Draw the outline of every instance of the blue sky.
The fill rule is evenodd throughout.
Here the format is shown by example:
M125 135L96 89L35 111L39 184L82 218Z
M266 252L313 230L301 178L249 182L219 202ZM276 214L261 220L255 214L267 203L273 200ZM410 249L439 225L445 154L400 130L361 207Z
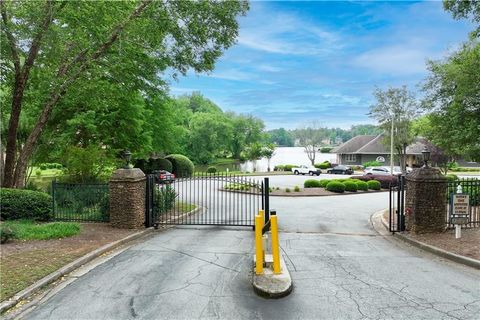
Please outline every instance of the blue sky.
M358 2L354 1L296 2L264 2L252 1L246 17L240 18L240 33L237 44L226 51L217 63L214 71L208 74L191 74L171 83L171 94L178 95L198 91L225 110L252 114L264 120L268 129L283 127L293 129L315 121L324 126L347 128L354 124L374 123L367 115L369 107L373 102L372 93L375 86L382 87L408 85L411 90L418 92L419 84L427 75L425 64L426 59L440 59L455 49L468 38L468 33L473 27L466 22L453 20L449 13L444 12L440 1L420 2Z

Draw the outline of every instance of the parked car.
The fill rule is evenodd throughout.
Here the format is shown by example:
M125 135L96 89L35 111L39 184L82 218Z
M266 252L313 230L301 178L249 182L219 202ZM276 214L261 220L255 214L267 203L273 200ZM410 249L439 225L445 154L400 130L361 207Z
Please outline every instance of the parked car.
M170 184L174 182L175 180L175 174L169 172L165 170L160 170L159 171L155 171L151 172L154 174L156 184L157 183L166 184Z
M366 167L364 171L364 175L385 175L389 176L391 175L390 170L384 167Z
M339 165L327 170L327 173L332 174L345 174L345 175L349 174L353 174L355 172L350 167L342 165Z
M308 174L314 176L312 175L317 175L318 177L321 173L321 170L317 168L311 166L301 165L302 166L292 168L292 172L296 175L302 174L303 175Z

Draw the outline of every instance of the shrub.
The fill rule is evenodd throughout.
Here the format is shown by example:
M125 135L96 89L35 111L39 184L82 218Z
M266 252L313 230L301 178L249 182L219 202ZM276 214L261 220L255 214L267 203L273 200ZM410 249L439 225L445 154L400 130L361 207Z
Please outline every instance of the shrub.
M317 168L322 169L327 169L331 167L331 165L329 161L325 161L319 164L317 164L313 165Z
M215 173L217 172L217 168L215 166L211 166L207 168L207 173Z
M274 171L283 171L285 170L285 166L283 165L277 165L274 167Z
M360 190L364 191L368 191L368 183L364 181L358 181L357 183L356 181L357 187L357 189Z
M325 188L330 181L331 183L331 180L323 179L325 180L320 180L320 187Z
M40 177L42 174L42 170L38 169L35 171L35 175L38 177Z
M332 182L328 183L326 188L327 190L332 192L343 193L345 190L345 184L338 181L330 181Z
M2 203L2 209L0 214L1 220L30 219L42 221L47 221L53 218L52 207L52 197L46 193L21 189L16 189L0 188L0 198Z
M168 211L174 207L177 194L173 188L169 185L167 185L163 187L155 190L156 204L157 204L156 208L157 212L154 213L156 214L162 214Z
M345 181L344 183L345 187L345 191L356 192L358 188L356 183L352 181Z
M164 158L168 160L172 163L172 172L178 177L188 177L192 175L194 170L194 165L192 161L188 158L185 156L178 154L172 154Z
M144 173L149 174L153 173L154 171L165 170L171 172L173 168L172 163L168 160L164 158L150 158L146 160L140 159L135 162L135 167L140 168Z
M284 171L291 171L294 167L298 167L297 165L287 164L288 165L284 165Z
M61 169L59 170L63 169L63 165L59 163L56 163L56 164L55 168L57 169Z
M381 163L377 161L368 161L370 162L366 162L362 164L364 168L365 167L375 167L382 166L382 163Z
M334 148L332 147L322 147L321 149L320 147L320 152L323 153L328 153Z
M289 193L292 191L287 187L285 190L285 192Z
M449 182L453 181L458 180L458 176L454 174L447 174L446 177Z
M316 188L321 187L320 182L320 180L309 179L304 181L304 188Z
M0 244L3 244L7 242L11 239L15 238L15 234L13 230L9 227L3 226L5 225L0 225Z
M299 186L295 186L294 188L294 192L300 192L300 187Z
M375 180L371 180L367 182L368 186L369 189L374 190L380 190L381 188L381 183L379 181Z
M46 170L47 169L47 165L45 164L40 164L39 168L41 169L39 170Z

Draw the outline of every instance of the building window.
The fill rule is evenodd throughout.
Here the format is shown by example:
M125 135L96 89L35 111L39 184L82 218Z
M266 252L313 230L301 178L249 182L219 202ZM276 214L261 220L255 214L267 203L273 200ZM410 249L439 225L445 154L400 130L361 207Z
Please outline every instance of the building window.
M348 162L355 162L356 160L356 155L354 154L346 154L345 157L345 161Z

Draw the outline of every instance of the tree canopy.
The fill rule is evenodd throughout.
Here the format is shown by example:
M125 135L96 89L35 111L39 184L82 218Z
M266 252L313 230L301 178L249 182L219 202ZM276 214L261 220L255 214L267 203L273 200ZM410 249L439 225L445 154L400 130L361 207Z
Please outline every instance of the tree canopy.
M154 1L150 0L105 2L101 1L2 1L0 2L1 20L1 36L2 104L12 106L2 114L2 126L7 128L2 147L6 154L5 160L2 153L2 185L12 187L22 186L27 166L39 145L55 145L58 133L65 137L69 136L80 145L94 143L114 149L128 147L138 151L145 146L137 141L152 141L152 145L145 147L153 149L155 138L148 133L163 128L150 117L165 111L164 97L167 89L166 78L183 74L192 69L197 72L210 71L223 51L235 43L238 32L237 16L245 14L249 4L243 1ZM156 131L155 135L164 135Z

